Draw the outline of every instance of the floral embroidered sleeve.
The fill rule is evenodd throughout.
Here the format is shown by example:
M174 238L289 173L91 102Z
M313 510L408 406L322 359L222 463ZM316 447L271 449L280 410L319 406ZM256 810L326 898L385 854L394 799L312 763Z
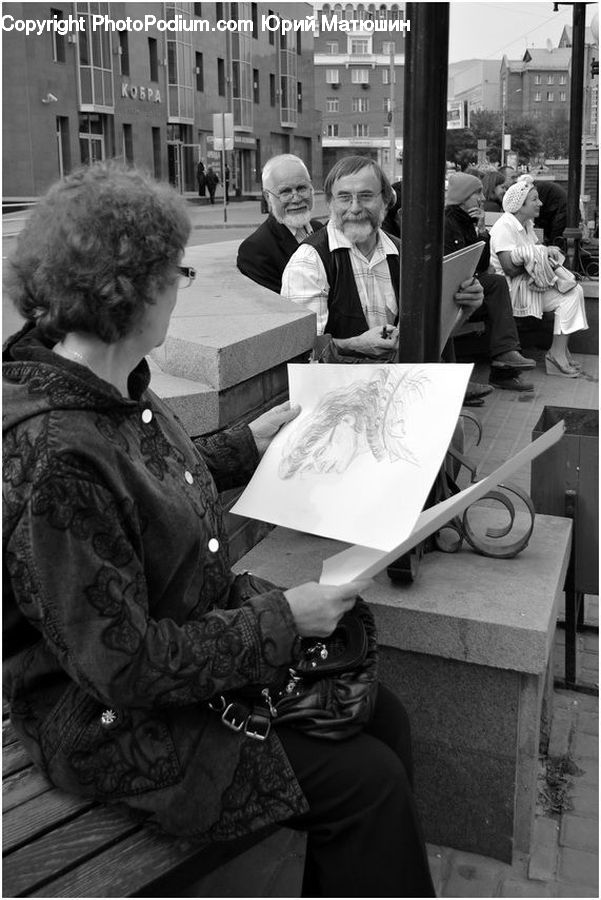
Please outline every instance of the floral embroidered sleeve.
M212 608L212 599L224 594L221 564L199 557L192 568L186 568L189 551L181 551L182 567L169 567L170 548L157 547L157 575L150 577L143 550L149 546L144 533L152 524L144 520L136 503L120 500L83 470L78 477L72 472L52 475L34 487L15 524L7 547L6 562L15 600L24 616L42 635L63 669L85 690L110 705L146 707L181 705L208 699L216 693L248 683L269 684L292 659L295 629L289 606L278 588L261 594L235 609ZM182 593L196 590L199 586L198 609L178 623L175 617L152 615L153 604L171 602L176 611ZM174 549L184 536L175 534Z
M250 429L245 426L217 432L211 435L195 438L194 443L207 465L216 483L218 490L222 491L246 484L256 469L259 459L258 451Z

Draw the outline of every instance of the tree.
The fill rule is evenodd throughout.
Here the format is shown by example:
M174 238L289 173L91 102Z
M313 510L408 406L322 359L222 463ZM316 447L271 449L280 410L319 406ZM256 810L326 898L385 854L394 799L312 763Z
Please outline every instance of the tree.
M470 125L476 137L476 140L485 140L487 147L486 153L490 161L499 161L501 157L501 142L502 116L499 112L488 110L479 110L471 114L470 119Z
M528 164L538 156L542 145L541 129L537 122L524 117L520 117L512 120L507 124L506 133L511 134L511 141L512 149L518 156L518 164Z
M568 156L569 142L569 118L566 111L562 110L556 112L549 118L544 121L541 126L542 150L544 157L553 159L564 158Z
M472 153L474 160L477 158L477 141L473 132L469 129L464 128L462 129L447 129L446 136L446 159L451 162L461 164L462 160L466 155Z

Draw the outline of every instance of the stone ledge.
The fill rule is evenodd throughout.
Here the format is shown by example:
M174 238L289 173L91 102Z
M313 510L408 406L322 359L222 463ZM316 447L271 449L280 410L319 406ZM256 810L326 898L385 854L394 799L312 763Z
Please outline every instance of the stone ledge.
M365 594L375 613L381 644L404 651L427 654L479 665L541 675L545 672L550 654L561 588L564 582L572 525L567 519L539 515L528 547L513 560L499 560L481 556L468 549L455 554L429 553L423 559L417 581L409 586L394 585L385 573L379 574ZM240 561L239 570L248 569L285 587L318 579L323 559L340 551L346 544L278 527ZM480 517L487 512L476 510Z
M279 296L242 275L236 267L235 262L239 240L188 248L184 261L197 269L196 281L188 288L180 292L165 343L153 352L153 358L162 371L171 375L200 382L220 391L244 382L260 373L308 352L313 344L315 336L315 315L299 305L282 300Z

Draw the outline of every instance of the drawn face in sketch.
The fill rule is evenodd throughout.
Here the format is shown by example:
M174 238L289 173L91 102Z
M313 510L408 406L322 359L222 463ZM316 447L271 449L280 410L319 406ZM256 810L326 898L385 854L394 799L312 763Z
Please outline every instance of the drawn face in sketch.
M302 473L339 475L346 471L358 456L370 452L377 462L403 460L419 466L419 461L409 448L405 422L408 404L423 396L428 379L423 372L410 370L402 374L391 368L377 372L368 382L359 382L326 394L314 412L290 438L283 450L278 472L283 480Z

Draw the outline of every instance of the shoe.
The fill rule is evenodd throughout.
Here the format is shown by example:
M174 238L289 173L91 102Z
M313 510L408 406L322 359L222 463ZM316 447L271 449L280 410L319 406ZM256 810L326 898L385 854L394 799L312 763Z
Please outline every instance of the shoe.
M519 374L514 376L506 377L496 377L493 382L495 387L502 390L509 390L519 392L530 392L534 390L534 384L532 383L521 381Z
M546 375L554 375L572 378L576 378L580 376L581 370L571 365L565 366L561 366L548 352L545 356Z
M566 349L566 357L571 367L580 371L583 371L583 367L581 363L574 359L570 353Z
M492 360L491 367L498 368L531 369L536 368L536 361L522 356L520 352L516 350L512 350L499 355Z
M491 385L469 381L464 400L468 401L480 399L492 393L494 389Z

